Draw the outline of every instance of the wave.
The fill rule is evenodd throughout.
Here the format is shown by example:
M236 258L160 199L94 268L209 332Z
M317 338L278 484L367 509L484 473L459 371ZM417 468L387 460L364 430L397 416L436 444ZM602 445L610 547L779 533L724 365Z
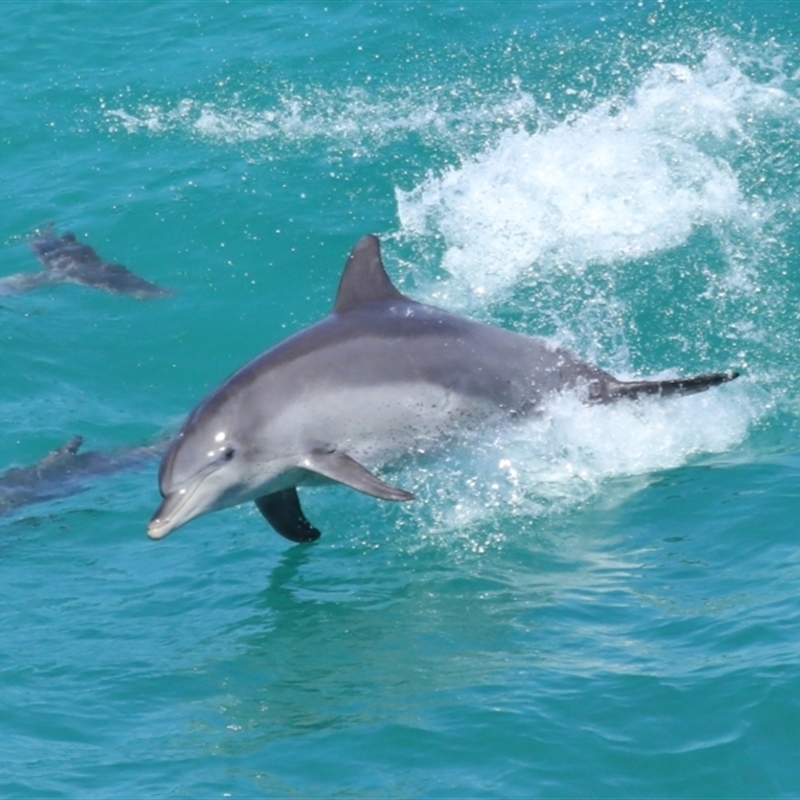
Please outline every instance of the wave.
M537 316L558 320L555 338L584 354L591 352L623 378L642 372L632 366L627 318L642 314L641 299L677 259L684 259L673 294L656 293L650 325L655 336L684 339L684 352L700 354L715 368L749 367L749 375L732 385L693 398L584 408L575 398L557 397L541 418L480 444L467 465L450 461L435 492L432 528L464 533L471 546L482 547L493 537L475 539L475 531L512 511L521 519L556 515L603 494L623 497L651 475L740 447L763 421L776 413L776 401L790 378L777 365L780 349L791 349L798 334L785 315L782 345L771 321L787 300L773 250L786 208L785 198L759 188L764 169L796 124L797 100L784 86L786 77L772 70L767 79L755 80L722 42L716 41L695 64L659 63L646 73L629 96L599 100L593 107L535 131L509 130L478 153L427 177L411 189L396 188L399 228L392 238L396 250L413 249L417 260L440 265L439 275L413 273L420 293L430 302L488 318L515 313L527 286L547 290L535 297ZM689 325L661 324L659 318L679 317L675 303L697 307ZM566 285L574 303L557 289ZM694 296L682 285L699 287ZM609 481L623 479L611 492Z
M522 90L518 79L511 79L504 88L477 105L453 87L442 87L425 93L423 97L413 89L391 87L373 91L358 86L332 90L311 86L301 91L290 87L281 88L267 107L257 107L236 95L230 99L203 100L187 97L173 103L139 102L128 108L101 100L103 118L108 131L160 135L177 131L207 141L229 145L262 144L267 158L270 147L297 149L312 144L335 150L345 149L352 154L369 153L413 135L424 141L456 148L466 140L475 140L497 126L514 127L527 123L539 114L533 96Z
M532 276L564 271L576 274L588 266L637 259L683 245L697 228L708 225L721 240L727 237L726 228L749 231L751 239L758 235L769 208L762 200L743 191L739 161L751 145L757 119L767 115L788 117L799 108L797 100L773 82L762 84L747 76L721 43L714 44L696 67L675 63L656 64L628 98L604 99L587 111L532 133L522 130L507 131L495 145L437 174L431 173L411 190L395 189L401 237L441 242L441 265L452 281L463 285L463 295L491 300Z

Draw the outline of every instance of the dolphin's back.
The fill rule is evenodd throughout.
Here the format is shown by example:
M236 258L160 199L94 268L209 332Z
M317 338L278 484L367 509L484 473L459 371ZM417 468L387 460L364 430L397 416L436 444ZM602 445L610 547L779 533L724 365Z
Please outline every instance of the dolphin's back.
M489 404L504 413L525 414L540 409L544 399L557 390L598 383L597 392L604 381L614 381L613 377L570 353L545 341L453 315L433 307L405 300L359 308L345 315L334 315L326 329L340 327L342 336L340 344L332 344L330 364L338 375L344 374L358 385L389 384L431 386L480 404Z
M390 442L385 449L404 449L458 427L474 426L506 416L521 417L540 411L548 397L563 391L576 391L584 402L599 403L656 394L689 394L731 379L736 373L716 373L677 380L626 382L544 339L531 337L455 315L408 298L395 288L384 271L376 237L366 236L356 245L345 267L332 313L261 354L229 377L192 412L183 428L186 434L233 414L242 428L261 431L278 448L300 452L319 441L338 440L359 451L380 450L378 439Z
M337 445L348 444L350 452L406 450L420 442L447 436L455 427L471 427L505 416L524 416L540 410L547 397L563 389L579 389L590 401L608 398L614 377L550 343L456 316L401 297L390 301L363 305L342 313L334 313L262 354L230 377L193 412L184 428L187 434L224 414L235 396L238 424L247 429L267 431L274 447L299 450L322 441Z

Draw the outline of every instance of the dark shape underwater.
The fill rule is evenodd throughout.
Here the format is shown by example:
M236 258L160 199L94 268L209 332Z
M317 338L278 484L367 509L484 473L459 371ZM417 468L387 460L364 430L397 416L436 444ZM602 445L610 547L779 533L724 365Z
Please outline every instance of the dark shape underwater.
M78 453L84 439L80 436L73 436L66 443L49 453L33 465L22 467L12 467L0 474L0 516L8 514L21 507L69 496L84 491L90 487L95 478L137 468L157 459L165 450L167 442L106 452L92 451Z
M67 232L59 237L50 226L38 232L30 242L31 249L46 269L38 272L20 273L0 279L0 295L26 292L44 285L59 283L75 283L110 292L129 295L141 299L171 294L171 290L152 283L134 274L123 265L104 261L88 244L78 242L73 233Z
M468 430L508 423L541 412L547 398L564 391L574 391L587 403L609 403L649 396L679 396L703 391L738 377L736 372L718 372L666 380L622 381L564 349L542 340L457 316L406 297L394 287L382 263L378 238L366 235L356 245L347 261L331 315L271 348L233 374L195 408L166 453L159 472L159 488L163 499L148 525L148 536L158 540L200 515L252 500L273 529L294 542L311 542L321 535L303 514L296 487L334 481L381 499L403 501L414 498L410 492L388 484L372 471L413 452L441 447Z

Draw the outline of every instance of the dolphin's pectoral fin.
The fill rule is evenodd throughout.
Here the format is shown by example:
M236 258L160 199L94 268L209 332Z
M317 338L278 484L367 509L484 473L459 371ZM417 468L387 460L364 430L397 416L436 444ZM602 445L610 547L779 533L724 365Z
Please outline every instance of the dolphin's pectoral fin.
M329 451L315 450L310 453L300 465L306 469L362 492L384 500L401 501L406 501L414 499L413 494L399 488L389 485L373 474L351 457L339 451Z
M256 506L267 521L279 534L294 542L301 543L316 541L321 535L320 531L313 527L304 514L300 505L296 489L292 487L287 489L259 497L255 501Z

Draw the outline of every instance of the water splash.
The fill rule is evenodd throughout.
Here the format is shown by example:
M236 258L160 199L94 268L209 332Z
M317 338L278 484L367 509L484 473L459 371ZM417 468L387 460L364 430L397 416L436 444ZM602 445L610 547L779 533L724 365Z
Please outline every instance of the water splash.
M494 95L474 103L455 87L440 86L426 92L423 98L414 90L390 88L371 90L359 87L330 90L312 86L301 91L285 86L264 108L235 95L229 99L202 100L188 97L173 103L140 102L126 108L117 101L101 101L101 109L107 128L113 132L160 135L175 131L183 132L202 140L234 146L250 143L263 145L267 154L271 148L303 148L314 145L358 155L371 154L393 142L402 141L413 135L425 142L445 144L448 149L478 137L497 127L518 127L538 117L538 108L532 96L521 89L519 80L513 79Z
M633 377L622 319L631 316L645 292L631 291L631 276L646 283L678 249L696 248L698 231L704 231L721 263L715 267L690 263L681 268L684 283L696 282L702 290L685 300L707 309L714 319L673 333L687 340L686 350L719 359L721 333L734 343L742 363L761 364L758 374L700 396L667 401L584 407L573 397L557 397L540 418L480 443L465 463L449 458L434 491L431 528L482 547L492 543L483 530L512 511L521 521L553 516L605 495L620 499L643 485L654 471L676 468L739 447L762 419L775 412L774 391L758 387L766 372L763 351L772 337L763 331L765 308L779 308L781 291L764 276L761 262L769 249L777 206L752 188L752 156L765 120L785 120L799 104L773 76L762 82L752 79L721 43L715 41L696 64L656 63L627 98L604 99L585 111L534 132L512 129L477 154L426 178L411 190L396 189L400 227L392 246L413 248L440 263L445 275L436 280L414 272L419 291L428 301L488 318L509 309L524 286L550 287L550 294L538 297L561 322L557 337L586 355L598 346L591 333L604 325L606 339L616 337L617 353L601 352L606 365L612 361L621 377ZM589 298L571 305L555 286ZM671 294L659 306L675 302Z
M695 68L680 64L656 64L627 99L607 98L585 112L536 132L507 131L496 145L438 174L431 173L412 190L396 189L401 236L443 242L442 266L454 284L450 290L455 302L468 303L471 296L491 300L508 292L518 281L556 272L579 273L590 264L629 261L683 245L700 226L708 226L723 240L726 226L757 233L767 211L762 203L743 193L736 162L747 147L755 117L767 113L786 115L787 107L799 104L777 85L757 83L732 61L721 44L715 44Z
M429 515L427 529L434 538L443 537L448 543L461 537L468 548L501 544L505 537L495 532L506 527L498 522L514 515L520 527L534 526L590 502L618 503L648 483L653 474L726 452L740 444L763 409L750 395L745 383L698 395L666 401L621 402L610 406L585 406L572 394L555 397L541 415L524 423L475 438L459 451L452 451L436 463L434 481L430 469L407 468L396 482L413 490L421 504L403 509L411 515Z

